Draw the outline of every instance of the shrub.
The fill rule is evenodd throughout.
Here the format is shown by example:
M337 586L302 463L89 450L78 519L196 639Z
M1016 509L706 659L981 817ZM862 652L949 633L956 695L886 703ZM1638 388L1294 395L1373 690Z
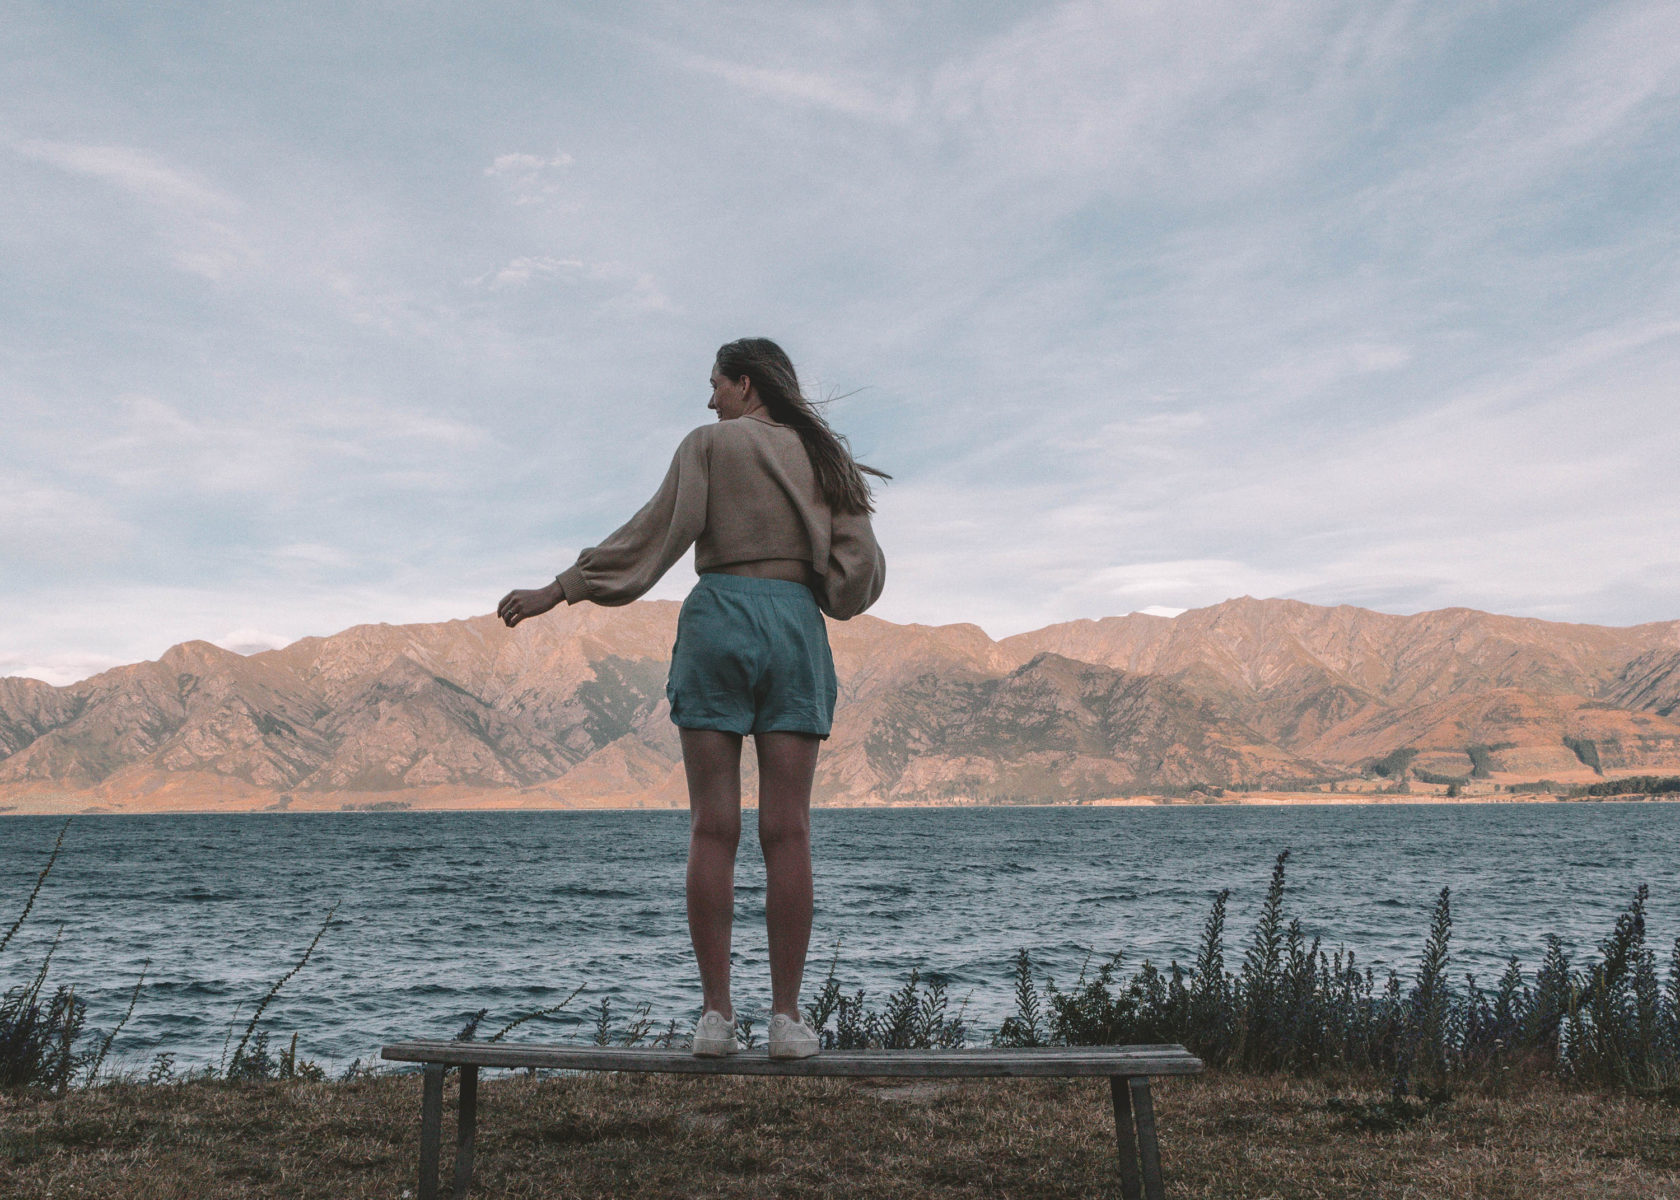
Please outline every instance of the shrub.
M84 1030L85 1006L70 986L60 985L48 995L44 995L48 973L62 933L62 926L29 982L12 987L0 997L0 1086L8 1089L39 1088L62 1092L91 1056L75 1047ZM0 953L5 950L30 915L38 897L59 856L70 821L66 819L20 913L0 941Z
M1371 763L1367 771L1386 778L1397 779L1403 777L1411 763L1417 756L1420 751L1410 748L1397 748L1382 758Z
M1564 744L1582 764L1589 767L1596 772L1602 774L1602 769L1597 746L1594 740L1565 735L1562 739Z
M1516 957L1511 959L1491 995L1467 975L1461 988L1451 981L1451 897L1448 888L1439 893L1416 977L1408 988L1393 970L1380 983L1370 969L1359 970L1351 950L1326 954L1283 909L1286 852L1280 854L1243 964L1236 976L1224 971L1222 942L1227 892L1216 894L1195 964L1187 973L1175 962L1164 974L1145 961L1129 982L1119 982L1117 954L1065 996L1047 980L1052 1015L1045 1042L1070 1045L1176 1041L1211 1063L1265 1070L1311 1071L1334 1065L1391 1072L1397 1097L1433 1094L1458 1075L1533 1059L1579 1082L1658 1091L1680 1085L1680 938L1675 939L1665 981L1645 940L1644 910L1649 890L1642 885L1600 948L1600 959L1575 972L1555 935L1531 985ZM1016 959L1017 1013L1005 1021L996 1044L1035 1045L1039 1020L1030 956L1023 950Z
M1635 794L1656 795L1680 793L1680 776L1661 776L1641 775L1606 781L1589 785L1581 791L1583 795L1594 796L1631 795Z
M8 990L0 1001L0 1088L40 1088L62 1092L87 1060L87 1056L75 1048L84 1026L85 1006L68 986L61 985L45 1000L42 992L58 942L56 937L31 982Z

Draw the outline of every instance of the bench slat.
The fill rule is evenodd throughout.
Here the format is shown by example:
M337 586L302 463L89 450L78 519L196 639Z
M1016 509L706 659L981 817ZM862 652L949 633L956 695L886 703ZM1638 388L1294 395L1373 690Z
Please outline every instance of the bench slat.
M929 1077L1154 1076L1199 1074L1204 1064L1179 1045L1007 1049L827 1051L806 1060L771 1060L763 1047L722 1058L698 1058L686 1051L651 1047L605 1047L547 1044L500 1044L419 1039L382 1047L382 1058L393 1061L510 1068L541 1068L696 1074L881 1077Z

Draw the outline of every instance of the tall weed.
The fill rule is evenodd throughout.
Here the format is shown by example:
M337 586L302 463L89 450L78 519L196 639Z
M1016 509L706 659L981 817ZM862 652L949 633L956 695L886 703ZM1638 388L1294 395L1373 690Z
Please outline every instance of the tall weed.
M1531 1060L1579 1082L1657 1091L1680 1085L1680 938L1670 952L1665 980L1646 941L1645 910L1649 892L1642 884L1599 948L1599 958L1575 970L1555 935L1532 978L1513 956L1490 994L1466 974L1461 986L1451 979L1451 891L1439 892L1416 975L1408 987L1393 970L1380 980L1349 951L1325 952L1284 909L1287 850L1280 854L1239 971L1226 972L1223 943L1228 891L1216 894L1193 965L1186 970L1174 961L1165 973L1146 961L1124 981L1117 952L1065 995L1046 977L1051 1019L1041 1019L1036 971L1026 950L1018 951L1015 966L1016 1013L1005 1020L992 1043L1002 1046L1128 1044L1170 1041L1183 1044L1210 1063L1301 1073L1336 1066L1389 1072L1398 1098L1410 1091L1433 1094L1465 1074Z

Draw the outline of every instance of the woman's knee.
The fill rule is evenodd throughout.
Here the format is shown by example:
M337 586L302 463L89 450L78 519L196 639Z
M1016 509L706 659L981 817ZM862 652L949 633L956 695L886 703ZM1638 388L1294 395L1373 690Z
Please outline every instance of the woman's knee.
M741 829L741 821L738 809L732 811L712 809L691 811L691 837L711 843L732 848L738 843Z
M808 853L810 838L810 827L808 811L800 810L778 812L760 808L758 834L761 847L766 855L785 850L796 850L803 845Z

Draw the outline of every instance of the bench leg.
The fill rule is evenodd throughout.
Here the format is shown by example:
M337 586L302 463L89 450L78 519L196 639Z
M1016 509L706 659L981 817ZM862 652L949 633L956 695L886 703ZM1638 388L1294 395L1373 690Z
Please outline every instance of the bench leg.
M443 1084L445 1068L442 1064L427 1064L424 1072L418 1190L418 1200L438 1200L438 1179L442 1114Z
M1134 1127L1131 1096L1127 1078L1111 1075L1110 1079L1116 1131L1123 1200L1141 1200L1140 1171L1134 1139Z
M478 1066L469 1064L460 1067L460 1088L458 1126L458 1141L454 1177L454 1200L466 1200L472 1180L478 1074Z
M1137 1128L1137 1138L1142 1167L1143 1183L1146 1200L1163 1200L1163 1186L1154 1116L1148 1076L1140 1076L1129 1079Z

